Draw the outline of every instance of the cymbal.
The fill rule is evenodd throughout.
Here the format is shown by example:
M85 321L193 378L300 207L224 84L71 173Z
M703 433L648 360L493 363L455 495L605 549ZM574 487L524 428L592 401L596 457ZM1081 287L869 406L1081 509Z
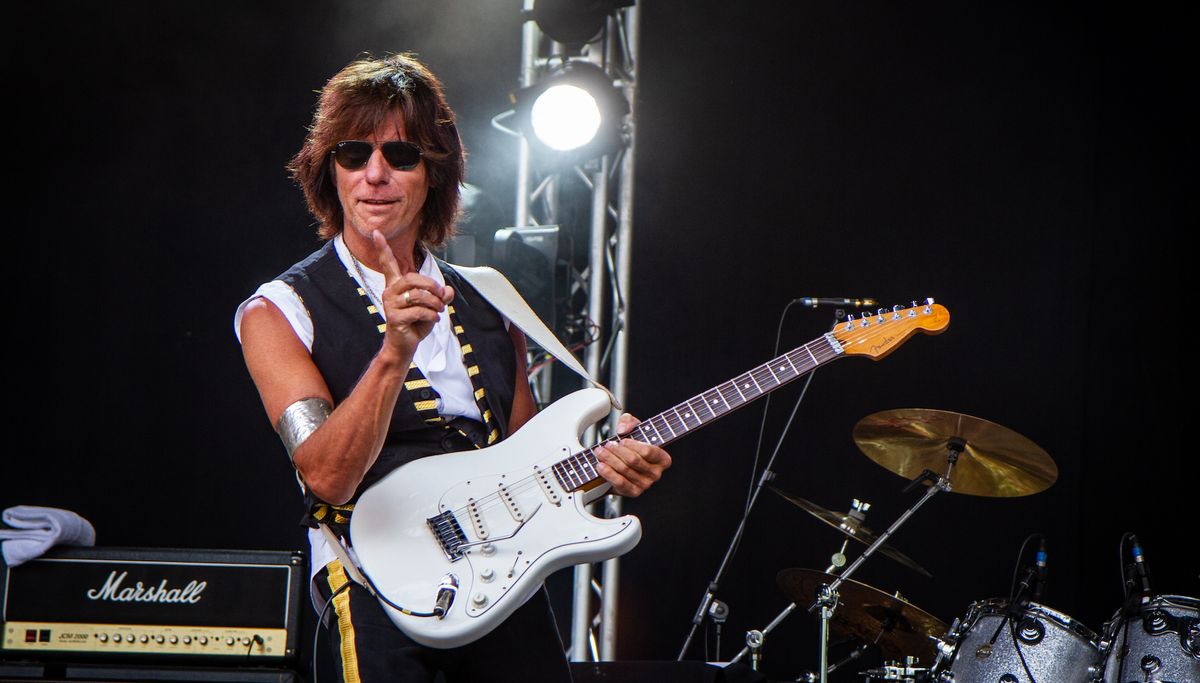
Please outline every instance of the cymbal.
M1034 442L1007 428L984 419L950 411L911 408L882 411L862 418L853 429L854 441L867 457L902 477L915 480L926 468L944 476L947 469L948 446L953 442L965 443L949 478L952 491L972 495L999 497L1025 496L1043 491L1054 483L1058 475L1058 469L1052 458Z
M855 638L866 643L877 643L886 659L902 659L908 655L919 657L922 662L932 662L936 655L934 639L943 635L948 631L945 623L911 604L897 593L891 594L847 578L838 588L838 603L830 623L831 628L837 633ZM777 576L777 585L796 604L806 608L814 603L820 586L831 584L837 577L816 570L793 568L781 570Z
M845 535L867 545L874 543L878 536L858 520L847 514L836 513L825 509L805 499L788 494L768 484L768 488L819 520L840 531ZM927 577L932 578L931 574L909 557L885 542L877 550L881 553Z

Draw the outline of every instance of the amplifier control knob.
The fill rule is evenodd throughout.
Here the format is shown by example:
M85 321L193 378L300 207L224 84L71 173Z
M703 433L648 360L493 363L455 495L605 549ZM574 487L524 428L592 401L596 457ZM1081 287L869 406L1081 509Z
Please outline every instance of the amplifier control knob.
M159 635L155 636L155 642L159 644L163 644L165 641L165 637L162 635Z
M197 641L200 645L207 645L208 641L208 640L207 636L200 636Z
M185 635L183 638L183 643L186 645L191 644L193 638L189 635Z
M174 635L173 635L169 638L171 644L176 644L180 641L179 640L178 636Z
M100 642L107 642L108 638L107 634L102 633L97 635Z
M122 642L122 636L119 634L114 634L112 638L112 639L114 643L118 643Z
M143 634L144 635L141 635L139 639L141 643L146 643L149 641L149 637L147 635Z
M236 641L235 640L232 636L226 638L226 646L230 646L234 645Z

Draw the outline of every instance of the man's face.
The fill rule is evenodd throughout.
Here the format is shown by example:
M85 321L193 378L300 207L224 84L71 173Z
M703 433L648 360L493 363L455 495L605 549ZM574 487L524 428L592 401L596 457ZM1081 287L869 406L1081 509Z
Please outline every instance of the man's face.
M403 120L397 113L394 118L384 123L366 140L376 146L365 166L356 170L347 170L331 160L332 170L335 174L337 191L344 215L344 229L348 240L357 241L350 231L370 242L372 231L379 230L390 243L401 235L411 234L415 240L419 230L422 210L428 191L428 181L424 159L411 170L397 170L388 164L378 146L385 142L407 139Z

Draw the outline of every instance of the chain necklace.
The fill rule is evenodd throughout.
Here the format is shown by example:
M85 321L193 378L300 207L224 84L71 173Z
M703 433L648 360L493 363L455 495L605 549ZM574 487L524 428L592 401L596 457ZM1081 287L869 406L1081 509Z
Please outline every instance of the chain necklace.
M358 280L367 294L369 299L376 308L379 315L386 320L386 316L381 299L381 294L376 294L370 285L362 267L359 261L350 249L343 237L343 245L350 257L355 270L358 276ZM424 261L424 252L414 251L414 261L417 266L418 273Z

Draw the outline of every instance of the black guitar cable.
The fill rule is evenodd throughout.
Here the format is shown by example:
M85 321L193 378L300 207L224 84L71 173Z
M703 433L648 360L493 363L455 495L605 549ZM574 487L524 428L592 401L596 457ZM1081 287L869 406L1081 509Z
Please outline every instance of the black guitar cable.
M326 602L319 615L315 629L312 650L311 667L312 683L317 683L318 676L317 663L317 654L319 650L319 641L320 631L329 608L332 604L334 599L343 592L349 589L352 583L348 581L334 592Z

